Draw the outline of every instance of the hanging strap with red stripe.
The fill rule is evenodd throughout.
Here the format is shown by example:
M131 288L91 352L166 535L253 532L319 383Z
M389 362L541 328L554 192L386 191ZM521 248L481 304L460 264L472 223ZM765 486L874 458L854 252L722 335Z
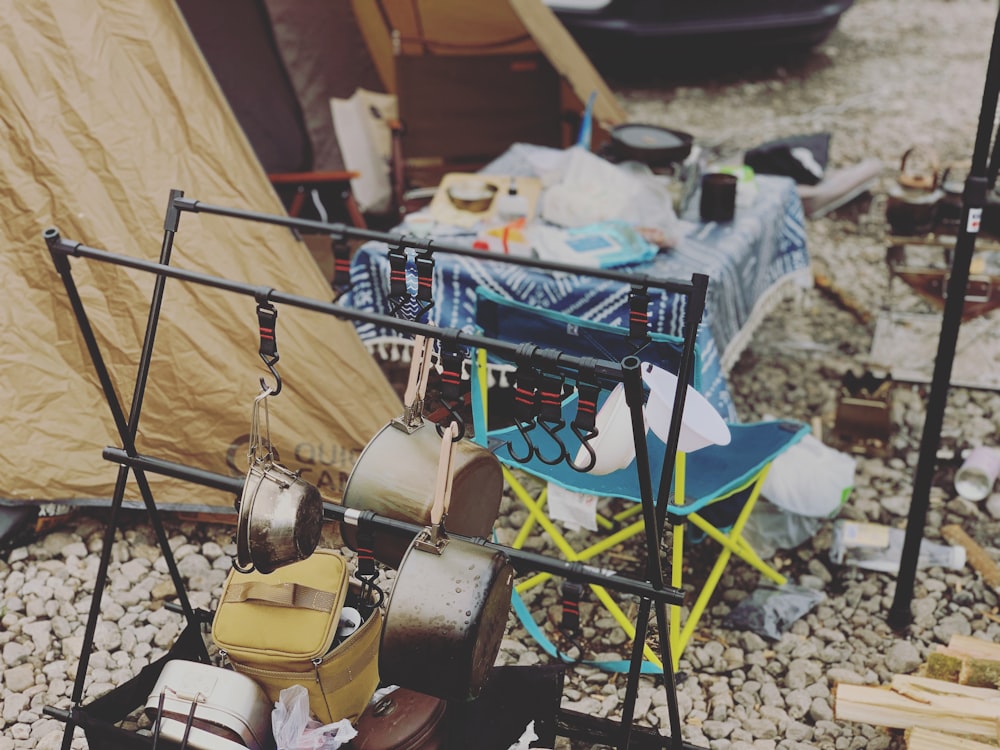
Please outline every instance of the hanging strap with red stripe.
M260 379L261 387L270 391L271 395L276 395L280 392L282 385L281 378L274 365L279 361L279 356L276 341L276 328L277 310L269 300L269 296L273 290L269 289L258 295L257 316L259 328L259 355L274 377L277 384L272 387L268 386L264 378Z
M417 276L417 290L418 312L416 317L417 321L428 312L434 305L433 294L433 277L435 262L429 246L425 252L417 254L415 261Z
M350 246L345 237L335 237L332 238L332 252L334 260L334 264L332 286L336 289L344 289L350 286L350 267L351 255Z
M463 349L453 349L446 346L442 341L441 348L441 359L440 388L442 400L449 403L454 403L462 399L462 370L466 355Z
M388 256L390 266L389 283L389 290L390 312L393 316L397 314L409 297L406 279L406 269L408 257L401 244L400 246L390 249Z
M629 295L629 306L630 310L629 321L629 338L631 342L644 344L649 340L649 315L648 310L650 302L650 295L645 287L633 286Z

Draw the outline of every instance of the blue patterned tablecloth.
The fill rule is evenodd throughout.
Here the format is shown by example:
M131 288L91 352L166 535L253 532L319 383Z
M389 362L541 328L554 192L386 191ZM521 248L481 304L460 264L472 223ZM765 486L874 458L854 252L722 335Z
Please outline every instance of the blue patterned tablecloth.
M738 420L725 377L763 317L788 289L789 283L805 286L811 284L802 205L791 178L757 175L757 193L751 206L738 208L734 221L726 224L682 222L683 235L675 247L661 251L652 262L618 268L657 277L689 280L692 273L704 273L710 277L706 312L697 338L702 359L701 390L726 419ZM436 253L433 283L434 304L425 320L437 326L474 330L476 288L480 285L522 302L620 326L629 326L628 285L581 275L556 274L489 260L485 251L482 259ZM368 242L352 258L350 293L341 301L347 306L385 314L389 312L389 269L386 244ZM680 336L684 302L681 295L655 293L649 309L651 330ZM357 324L360 337L371 346L393 340L395 333L367 324ZM407 281L412 295L417 290L411 252ZM455 236L448 242L469 244ZM418 308L409 308L411 318Z

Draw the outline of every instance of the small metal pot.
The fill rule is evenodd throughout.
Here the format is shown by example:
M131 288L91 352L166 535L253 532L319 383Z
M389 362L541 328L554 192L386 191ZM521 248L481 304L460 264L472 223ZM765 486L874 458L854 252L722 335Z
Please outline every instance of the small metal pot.
M447 431L441 443L441 457L432 515L433 523L414 538L401 562L387 607L379 654L379 673L383 681L449 700L468 701L478 697L491 672L506 625L513 582L513 568L505 554L470 541L447 537L444 526L451 490L452 431Z
M323 521L322 499L318 489L301 478L298 474L279 464L270 441L267 398L274 394L266 388L254 400L248 456L249 467L241 496L237 504L238 518L236 539L237 553L232 565L243 574L256 570L267 575L278 568L309 557L315 550L320 538Z
M349 477L343 493L344 508L372 511L381 516L422 525L430 524L435 488L435 467L439 459L441 440L434 425L423 421L421 415L430 356L429 341L419 337L415 344L403 416L391 421L372 438L359 457ZM502 469L497 459L491 452L469 440L461 440L456 443L453 464L453 489L448 528L464 536L485 537L489 535L498 516L503 489ZM373 553L377 560L391 567L399 567L409 544L409 539L383 534L375 537ZM346 544L354 551L358 547L357 528L343 523L341 530Z
M267 574L278 568L309 557L315 551L320 538L323 521L322 498L317 488L303 480L299 475L276 463L250 466L240 500L236 541L237 545L236 568L242 572L254 570Z

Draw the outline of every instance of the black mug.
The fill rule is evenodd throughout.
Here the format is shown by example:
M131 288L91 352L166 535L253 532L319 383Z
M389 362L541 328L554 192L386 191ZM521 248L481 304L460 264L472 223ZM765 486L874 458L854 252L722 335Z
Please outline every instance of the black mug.
M727 222L732 220L735 213L738 178L734 175L726 173L709 173L702 176L700 206L700 214L702 222Z

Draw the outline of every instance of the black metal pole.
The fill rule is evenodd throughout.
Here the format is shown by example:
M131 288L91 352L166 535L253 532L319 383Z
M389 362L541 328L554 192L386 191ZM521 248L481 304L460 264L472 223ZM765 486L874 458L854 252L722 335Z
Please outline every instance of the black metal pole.
M49 229L43 235L64 286L121 439L130 452L135 452L134 443L149 369L165 278L158 278L153 293L129 416L127 421L78 291L66 255L53 250L61 242L57 231ZM121 465L119 469L110 507L110 516L105 531L96 581L84 634L81 654L71 699L76 706L82 702L87 670L101 608L101 604L128 476L128 467ZM157 514L150 487L141 471L135 471L136 480L150 516L183 610L190 620L194 615L168 542L165 531ZM179 212L172 206L177 194L173 190L168 205L160 256L160 263L168 264ZM73 724L68 724L63 734L62 749L69 750L73 734Z
M607 388L621 382L621 365L609 360L577 357L549 348L543 348L530 344L514 344L452 328L445 328L380 314L361 311L334 303L222 278L111 252L60 238L56 230L47 230L53 234L47 238L52 253L91 259L131 268L256 298L263 296L272 302L332 315L341 319L371 323L413 335L424 335L459 346L483 348L516 362L574 373L584 371L591 372L602 379Z
M483 539L469 537L449 531L450 536L468 541L506 554L518 572L541 571L584 583L602 585L615 590L672 604L683 602L683 591L667 586L656 588L647 582L620 575L613 570L576 562L570 562L538 553L512 548ZM101 454L106 460L233 493L237 495L241 494L245 477L228 476L145 455L130 455L120 448L106 447ZM422 525L381 516L370 511L358 511L330 503L324 503L324 517L328 520L354 525L365 523L387 533L411 538L423 529Z
M626 398L630 411L632 431L636 450L636 471L639 483L647 550L646 577L657 591L665 589L660 552L661 528L657 523L643 409L644 396L640 368L641 363L637 356L629 356L622 361L623 379ZM651 605L649 599L643 599L640 604L623 709L623 721L621 746L627 750L630 744L633 716ZM664 685L668 708L672 746L679 749L682 745L681 724L673 668L668 618L665 604L658 600L656 611ZM672 455L676 454L678 436L674 435L672 447ZM665 465L663 472L673 471Z
M995 25L972 163L963 194L962 222L953 257L927 408L906 531L894 597L887 619L888 624L895 629L906 628L912 620L911 604L920 547L923 538L931 486L936 466L936 460L963 310L971 260L974 250L990 177L987 163L1000 90L1000 12Z
M296 229L303 229L330 234L337 237L381 242L390 246L428 252L440 252L470 257L487 262L495 262L575 275L579 275L583 272L592 277L651 287L667 291L690 293L690 284L674 279L655 278L639 274L600 268L581 268L574 264L552 262L534 258L484 252L474 248L402 233L396 234L354 227L341 223L329 223L209 204L189 198L177 198L174 203L178 210L215 215L264 223Z

